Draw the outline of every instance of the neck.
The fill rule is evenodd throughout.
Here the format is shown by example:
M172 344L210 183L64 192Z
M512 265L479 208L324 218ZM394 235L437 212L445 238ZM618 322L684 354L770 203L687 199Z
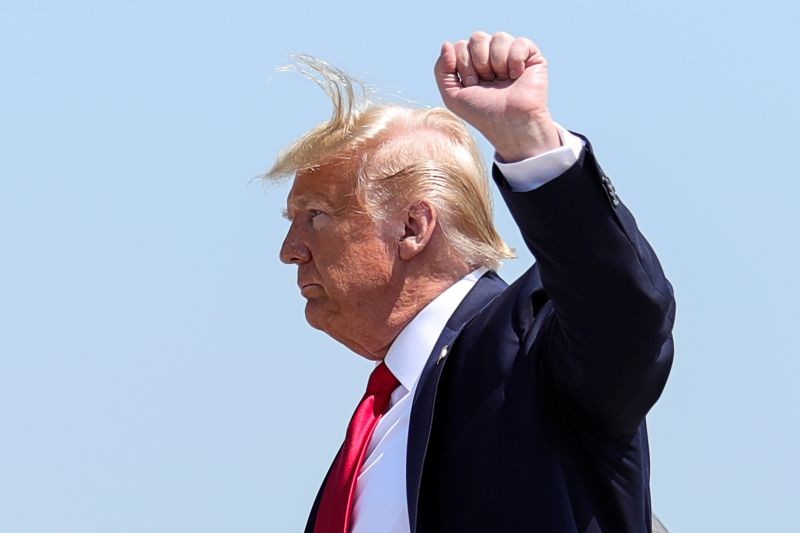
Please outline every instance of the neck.
M406 276L392 309L385 323L384 333L371 349L361 346L361 350L353 350L370 360L382 360L398 335L414 318L423 309L431 302L472 270L467 264L461 264L445 271L424 273Z

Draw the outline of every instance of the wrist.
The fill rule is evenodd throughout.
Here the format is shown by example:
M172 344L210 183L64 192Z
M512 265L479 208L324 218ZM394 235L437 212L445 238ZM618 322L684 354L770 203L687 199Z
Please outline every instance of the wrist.
M544 114L518 124L508 124L502 129L503 135L495 139L488 139L492 144L500 159L504 162L511 163L534 157L558 148L562 145L556 126L549 114Z

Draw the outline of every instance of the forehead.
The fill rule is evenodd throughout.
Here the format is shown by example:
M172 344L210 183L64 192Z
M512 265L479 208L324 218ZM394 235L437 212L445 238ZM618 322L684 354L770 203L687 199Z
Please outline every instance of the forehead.
M321 201L333 205L338 205L355 201L355 189L356 181L352 171L344 165L327 165L308 170L299 171L295 176L292 186L287 199L287 204L289 208L300 205Z

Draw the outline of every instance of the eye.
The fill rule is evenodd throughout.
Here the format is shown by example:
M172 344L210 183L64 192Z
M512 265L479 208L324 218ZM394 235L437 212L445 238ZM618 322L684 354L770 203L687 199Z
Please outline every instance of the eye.
M307 212L308 219L311 225L315 228L319 228L327 219L326 214L324 211L316 209L308 209Z

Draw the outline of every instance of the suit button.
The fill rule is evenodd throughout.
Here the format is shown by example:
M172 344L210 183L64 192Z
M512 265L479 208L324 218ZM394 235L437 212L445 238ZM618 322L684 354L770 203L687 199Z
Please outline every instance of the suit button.
M601 170L600 171L601 181L608 197L611 202L613 207L619 206L621 202L616 194L616 190L613 184L608 176Z

